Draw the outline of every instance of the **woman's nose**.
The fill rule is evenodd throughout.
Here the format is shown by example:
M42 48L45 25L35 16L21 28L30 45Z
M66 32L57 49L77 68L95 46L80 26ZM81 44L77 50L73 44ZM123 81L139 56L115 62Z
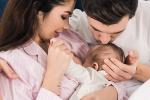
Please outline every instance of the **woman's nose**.
M63 29L64 28L65 29L69 29L70 27L69 22L65 22Z
M66 25L62 28L67 30L71 28L71 26L70 25Z

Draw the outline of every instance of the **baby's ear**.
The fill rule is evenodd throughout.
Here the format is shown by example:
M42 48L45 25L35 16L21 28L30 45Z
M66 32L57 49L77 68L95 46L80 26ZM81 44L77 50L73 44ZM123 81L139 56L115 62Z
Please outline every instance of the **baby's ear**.
M97 62L95 62L92 64L92 68L93 68L98 71L99 67Z

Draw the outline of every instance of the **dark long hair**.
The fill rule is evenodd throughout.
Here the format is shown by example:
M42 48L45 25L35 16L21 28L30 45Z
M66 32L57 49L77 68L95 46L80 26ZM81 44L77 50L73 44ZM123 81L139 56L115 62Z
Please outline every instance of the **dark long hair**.
M36 29L38 25L37 21L37 17L38 11L41 11L45 13L45 15L53 9L56 5L60 5L64 3L67 0L9 0L9 1L7 5L1 20L0 25L0 51L4 51L6 50L15 48L23 44L29 40L34 36L35 32Z

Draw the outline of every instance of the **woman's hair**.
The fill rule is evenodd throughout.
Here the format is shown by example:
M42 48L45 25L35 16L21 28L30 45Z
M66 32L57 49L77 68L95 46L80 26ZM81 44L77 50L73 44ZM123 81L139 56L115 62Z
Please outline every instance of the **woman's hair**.
M123 17L127 15L131 18L134 16L137 8L138 2L138 0L80 0L82 1L82 5L83 9L87 14L89 16L103 23L104 24L109 25L118 23Z
M38 22L37 17L38 12L40 11L44 12L44 13L46 17L46 14L50 12L54 7L58 5L62 5L66 0L9 0L3 15L1 19L0 26L0 51L6 51L4 50L12 49L18 47L18 46L23 44L29 40L33 37L38 26Z

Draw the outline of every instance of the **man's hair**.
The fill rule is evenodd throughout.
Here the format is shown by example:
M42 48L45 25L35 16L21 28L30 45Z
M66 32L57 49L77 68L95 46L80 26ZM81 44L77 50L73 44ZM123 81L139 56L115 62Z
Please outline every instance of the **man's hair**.
M80 0L82 1L82 5L84 10L87 14L89 16L94 19L99 21L103 23L103 24L110 25L118 23L123 17L128 15L130 19L131 18L135 15L135 13L137 8L138 2L138 0Z

